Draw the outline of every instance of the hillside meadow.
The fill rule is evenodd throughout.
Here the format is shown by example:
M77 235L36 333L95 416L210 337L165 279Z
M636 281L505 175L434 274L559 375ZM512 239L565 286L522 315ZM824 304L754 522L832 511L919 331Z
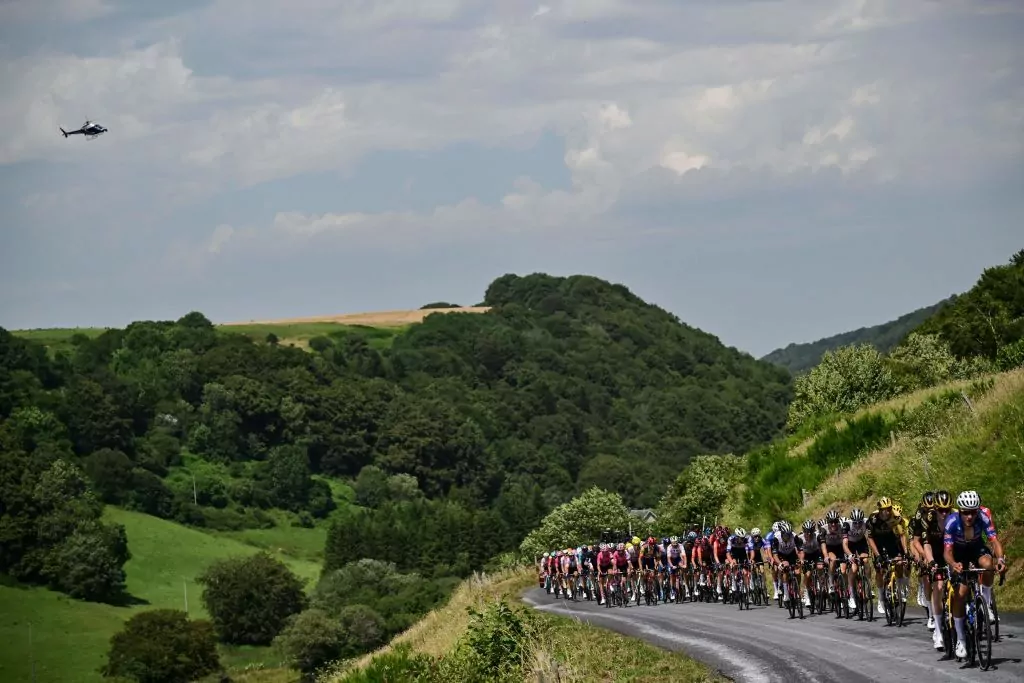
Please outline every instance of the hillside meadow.
M125 525L133 557L124 565L127 573L127 604L120 606L77 600L40 586L27 586L6 580L0 587L0 681L31 681L33 658L37 683L99 683L104 680L96 670L103 662L111 638L131 615L142 610L157 608L184 609L187 601L189 615L196 619L207 616L200 599L201 589L194 580L207 566L220 559L258 552L258 547L221 535L214 535L144 514L108 507L104 511L104 520ZM273 664L277 661L269 648L242 648L222 647L222 659L227 666L238 666L254 661ZM311 587L319 573L319 563L279 552L273 543L265 543L265 547L282 560ZM323 531L315 529L289 528L286 534L296 546L322 545Z

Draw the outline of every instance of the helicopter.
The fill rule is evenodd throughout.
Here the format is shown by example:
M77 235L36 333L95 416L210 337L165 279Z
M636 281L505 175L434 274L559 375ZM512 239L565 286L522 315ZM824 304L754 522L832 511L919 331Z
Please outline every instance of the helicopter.
M80 134L84 135L87 139L92 139L108 131L108 129L98 124L90 122L88 118L81 128L73 131L65 131L62 127L60 129L66 139L70 135Z

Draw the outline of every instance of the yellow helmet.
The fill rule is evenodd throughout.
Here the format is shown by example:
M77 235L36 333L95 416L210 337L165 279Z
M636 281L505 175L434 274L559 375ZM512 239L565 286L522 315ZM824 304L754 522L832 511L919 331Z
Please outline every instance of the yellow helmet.
M625 548L628 551L632 551L634 546L632 542L628 542L630 543L626 543Z
M641 544L641 540L638 536L634 536L631 540L632 540L632 544L635 546L639 546Z
M882 496L878 501L877 505L879 510L881 510L893 507L893 501L887 496Z

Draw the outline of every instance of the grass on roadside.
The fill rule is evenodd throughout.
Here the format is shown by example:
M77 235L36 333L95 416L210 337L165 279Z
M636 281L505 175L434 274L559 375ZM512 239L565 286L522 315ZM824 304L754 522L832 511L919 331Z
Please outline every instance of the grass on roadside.
M527 656L521 678L526 681L634 681L656 683L669 682L726 681L697 660L577 620L526 608L519 598L523 591L537 584L533 569L515 569L488 576L475 576L462 583L446 605L431 612L415 625L378 650L320 679L329 683L353 680L377 680L374 670L381 667L387 659L394 658L386 666L406 664L410 657L427 656L437 667L432 680L447 680L465 669L467 639L475 627L469 609L484 613L504 600L519 610L526 610L532 624ZM509 635L499 626L494 636L485 634L482 643L493 643ZM245 683L263 683L256 679L245 679ZM482 642L478 632L476 642Z

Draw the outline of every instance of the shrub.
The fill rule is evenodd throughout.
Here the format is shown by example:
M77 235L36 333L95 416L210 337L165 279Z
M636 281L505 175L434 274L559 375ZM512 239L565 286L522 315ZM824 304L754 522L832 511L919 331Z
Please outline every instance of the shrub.
M274 645L286 659L291 667L308 674L341 657L345 644L345 634L340 624L321 610L314 608L302 612L290 618L286 627L274 640Z
M288 618L307 607L302 583L286 565L265 551L250 556L231 558L212 564L196 581L203 585L202 602L210 615L220 639L226 643L261 645L269 644L283 628Z
M538 555L555 547L564 547L594 540L607 528L617 531L625 531L633 523L634 528L640 524L639 520L632 519L620 495L593 487L576 498L556 508L542 520L541 525L524 539L520 547L523 554Z
M159 609L138 613L129 619L121 631L112 637L106 663L100 670L103 676L124 678L142 683L183 683L194 680L220 669L214 630L210 622L204 620L190 621L183 611L169 609Z
M795 379L795 396L788 413L787 426L790 430L796 429L807 419L817 415L832 413L846 414L867 405L887 399L898 394L901 389L881 354L869 344L847 346L825 353L820 363L809 372Z

